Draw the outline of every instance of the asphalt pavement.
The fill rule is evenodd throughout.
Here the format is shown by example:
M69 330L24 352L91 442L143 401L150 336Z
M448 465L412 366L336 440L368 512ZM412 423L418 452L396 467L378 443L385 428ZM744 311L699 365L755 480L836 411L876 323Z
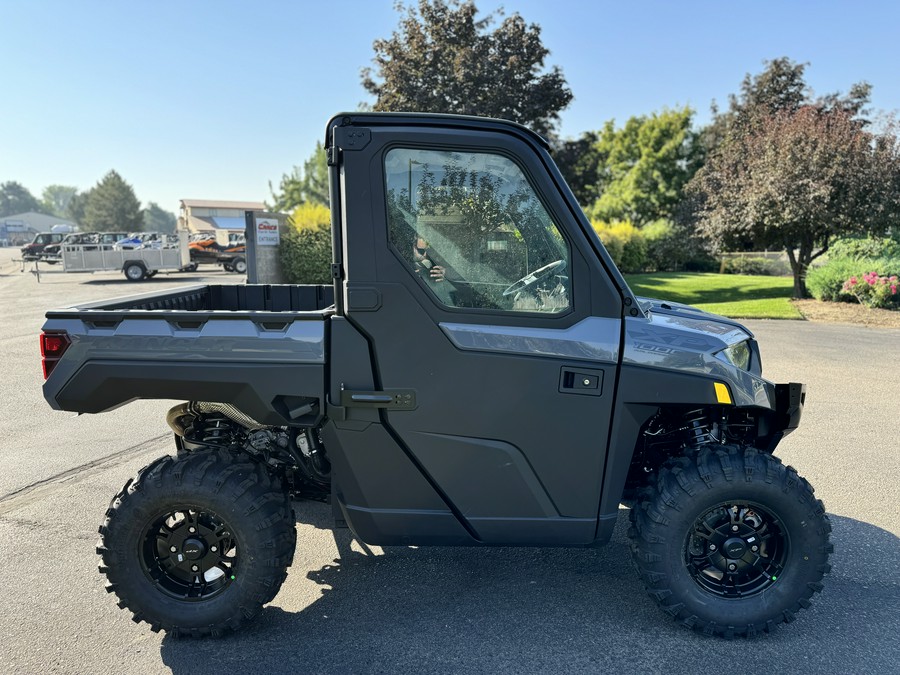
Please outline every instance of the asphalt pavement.
M285 586L256 622L224 640L176 640L133 623L104 590L94 550L97 528L112 495L142 466L173 448L164 415L171 402L139 401L97 416L52 411L43 399L38 337L44 311L53 307L193 283L239 283L239 278L209 267L196 274L160 276L137 285L120 274L69 275L49 268L39 278L9 261L16 251L0 248L0 573L0 673L220 673L224 672L399 673L457 672L512 673L669 673L776 672L855 673L900 672L900 453L897 424L900 401L900 330L795 322L748 321L762 345L764 372L771 381L804 381L810 386L801 428L782 443L778 454L810 480L827 506L834 528L833 570L811 608L770 636L732 641L698 636L674 624L644 594L630 563L625 536L626 510L609 545L593 549L368 547L352 541L347 530L331 531L329 506L298 502L298 549Z

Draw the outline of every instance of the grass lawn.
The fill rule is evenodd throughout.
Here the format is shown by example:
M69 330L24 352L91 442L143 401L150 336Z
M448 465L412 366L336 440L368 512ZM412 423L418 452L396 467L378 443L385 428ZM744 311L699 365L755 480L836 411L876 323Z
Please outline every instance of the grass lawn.
M803 315L789 302L793 289L792 277L754 276L744 275L676 272L633 275L626 275L627 283L637 295L685 303L710 312L733 318L801 319Z

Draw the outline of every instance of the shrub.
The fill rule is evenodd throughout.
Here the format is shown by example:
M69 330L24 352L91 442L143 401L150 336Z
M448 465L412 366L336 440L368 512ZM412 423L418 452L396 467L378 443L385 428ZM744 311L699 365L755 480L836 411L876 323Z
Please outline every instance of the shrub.
M852 276L843 283L842 291L846 294L851 295L857 299L859 303L871 308L890 308L898 305L898 279L896 275L886 276L880 275L875 272L868 272L860 277Z
M766 258L759 257L736 256L726 259L723 268L724 273L754 275L772 275L772 266Z
M821 266L810 268L807 273L806 282L807 288L814 298L823 301L834 301L844 300L848 298L842 298L844 282L852 276L859 274L860 262L852 259L844 258L832 258L825 264Z
M612 222L592 221L592 225L618 268L624 273L633 273L642 271L646 265L647 255L647 245L643 233L629 221L616 221Z
M328 208L318 204L305 203L297 207L291 216L289 224L282 236L281 249L282 266L287 283L300 284L328 284L332 282L330 267L332 260L332 248L330 224L330 212Z
M836 240L829 248L829 255L830 259L839 258L845 258L859 260L868 260L884 258L900 259L900 239L871 236L864 236L860 237L850 237Z
M746 254L748 255L734 255L725 257L723 268L724 273L755 275L765 275L774 276L791 274L789 263L781 257L766 257L759 255Z
M858 295L845 289L845 283L854 277L859 281L863 279L868 275L874 274L878 277L890 277L900 274L900 258L857 259L832 257L826 264L809 270L807 276L807 288L816 299L827 301L861 301Z
M322 204L307 202L296 207L290 216L294 226L297 230L314 229L329 229L331 221L330 209Z
M705 250L701 240L694 236L690 227L663 219L649 222L641 229L647 245L647 255L645 267L648 271L679 271L689 269L700 271L717 271L718 267L716 262Z

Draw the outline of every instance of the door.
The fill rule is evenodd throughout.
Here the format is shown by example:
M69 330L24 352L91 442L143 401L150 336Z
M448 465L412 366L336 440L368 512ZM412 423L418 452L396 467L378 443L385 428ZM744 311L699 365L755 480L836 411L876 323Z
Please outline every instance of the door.
M343 201L346 316L369 341L377 390L402 398L405 405L383 407L381 422L475 538L486 543L587 543L594 538L612 411L621 332L621 302L599 260L593 255L574 214L550 173L548 156L536 145L503 133L457 133L415 128L371 129L371 141L361 150L343 151Z

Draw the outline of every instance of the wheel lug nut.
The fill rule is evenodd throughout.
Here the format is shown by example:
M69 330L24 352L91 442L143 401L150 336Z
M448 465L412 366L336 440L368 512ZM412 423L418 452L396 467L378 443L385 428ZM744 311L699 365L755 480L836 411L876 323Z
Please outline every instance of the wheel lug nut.
M170 552L174 552L173 553L177 551L177 547L175 546L171 546L170 548Z
M730 571L735 571L736 569L736 565L733 563L728 565L730 566L728 567Z
M192 526L188 528L190 533L194 533L196 532L196 528ZM737 529L736 527L733 529Z
M217 550L217 546L214 545L210 547L210 549L212 552L216 552Z
M733 525L732 527L732 531L736 531L735 532L739 530L739 526L737 525Z
M757 545L753 545L751 548L751 551L756 552L760 549L759 548Z
M193 570L191 571L197 572L199 569L200 568L196 565L192 565L191 569Z
M709 550L713 552L717 550L717 546L714 544L710 544L709 546Z

